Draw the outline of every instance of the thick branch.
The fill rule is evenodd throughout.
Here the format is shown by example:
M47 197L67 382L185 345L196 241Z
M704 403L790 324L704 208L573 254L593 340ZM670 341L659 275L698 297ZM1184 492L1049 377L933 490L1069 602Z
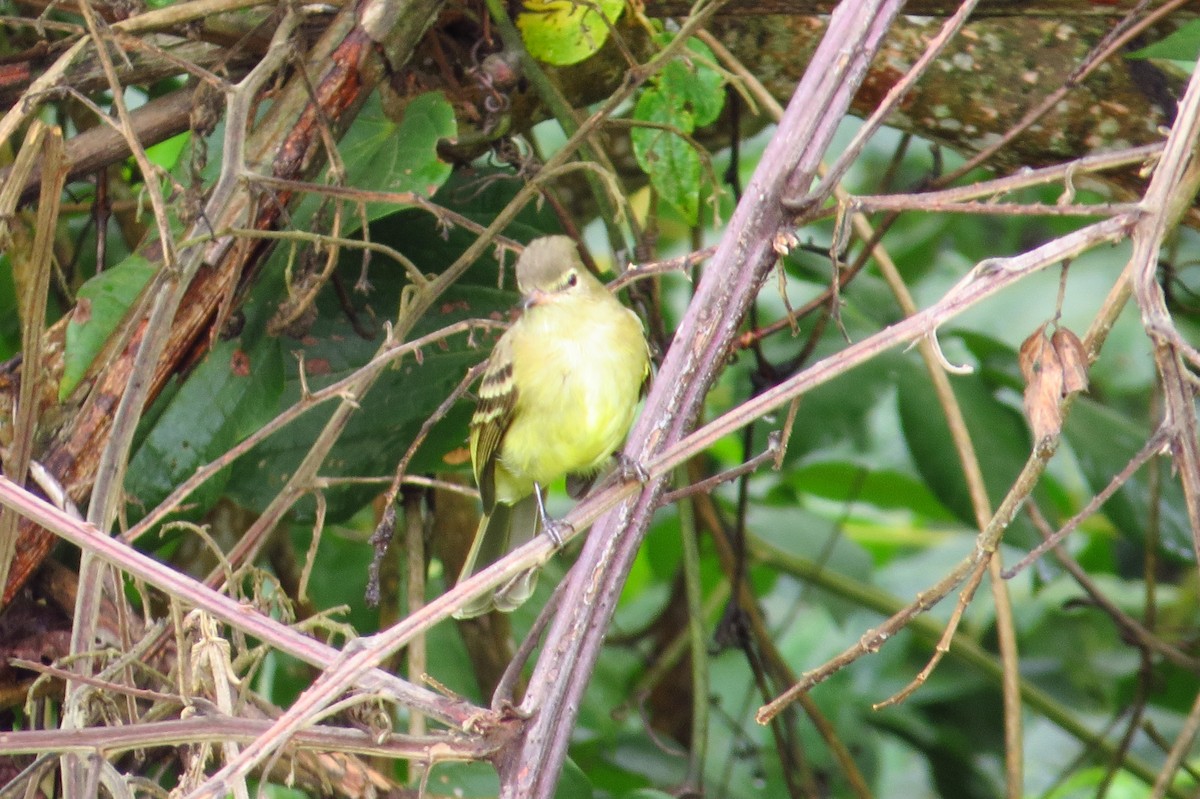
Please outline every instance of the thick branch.
M825 149L899 7L899 0L847 0L834 13L826 36L799 86L740 203L681 324L625 453L644 462L686 434L698 416L706 392L722 366L742 318L776 259L776 236L790 225L781 200L809 187ZM636 502L629 502L598 520L574 569L522 708L531 715L531 723L499 764L504 798L552 796L574 722L623 582L656 506L663 482L661 478L647 485Z

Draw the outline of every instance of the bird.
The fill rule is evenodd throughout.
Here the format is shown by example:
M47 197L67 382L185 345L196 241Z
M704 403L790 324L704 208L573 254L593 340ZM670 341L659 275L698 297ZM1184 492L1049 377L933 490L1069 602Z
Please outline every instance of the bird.
M640 319L587 270L571 237L555 235L531 240L517 260L515 270L522 314L497 341L485 366L470 427L469 444L474 475L483 504L483 514L458 578L459 583L535 537L543 529L556 533L544 510L542 492L547 485L565 475L575 486L585 484L605 467L626 437L650 374L650 351ZM455 618L474 618L495 609L510 612L525 602L535 589L537 569L520 574L455 611Z

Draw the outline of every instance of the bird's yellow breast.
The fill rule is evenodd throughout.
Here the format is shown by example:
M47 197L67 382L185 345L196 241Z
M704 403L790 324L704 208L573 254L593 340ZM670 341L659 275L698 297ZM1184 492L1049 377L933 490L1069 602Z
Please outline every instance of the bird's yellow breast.
M555 301L530 308L510 332L514 383L519 388L512 421L500 446L500 465L507 474L497 479L498 494L528 494L528 483L546 484L568 473L594 473L621 444L630 427L649 364L648 350L639 319L605 291L604 296Z

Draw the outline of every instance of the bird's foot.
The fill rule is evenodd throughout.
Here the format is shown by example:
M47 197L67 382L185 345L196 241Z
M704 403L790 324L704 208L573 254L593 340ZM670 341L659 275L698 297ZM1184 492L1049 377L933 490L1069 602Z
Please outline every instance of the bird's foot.
M643 486L650 481L650 475L644 465L639 461L622 452L615 455L617 465L614 473L620 481L635 480Z
M562 548L567 537L576 531L574 526L564 521L553 518L546 512L541 485L535 484L534 489L538 513L542 528L546 535L550 538L557 548Z
M571 536L575 531L575 527L566 521L547 517L543 519L543 528L545 533L551 540L555 544L556 548L562 548L565 542L566 538Z

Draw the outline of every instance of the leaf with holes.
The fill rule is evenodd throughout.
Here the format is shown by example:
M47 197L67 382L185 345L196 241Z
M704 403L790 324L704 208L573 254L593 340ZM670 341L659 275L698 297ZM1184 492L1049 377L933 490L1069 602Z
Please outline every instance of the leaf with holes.
M125 491L140 508L148 510L158 504L177 486L196 472L197 468L223 455L230 448L277 414L282 393L285 362L281 343L277 338L262 337L246 351L239 340L218 342L161 410L131 460ZM223 491L229 476L229 470L225 470L207 483L187 500L191 511L197 513L209 509Z
M59 388L59 398L64 401L78 385L156 269L150 262L140 256L133 255L122 262L87 281L79 290L76 305L67 327L63 376Z
M636 160L662 198L679 212L688 224L697 223L702 169L701 155L688 137L698 127L712 123L720 114L724 101L723 77L709 65L713 62L712 52L702 43L692 39L681 55L668 64L641 94L635 107L633 119L647 124L633 128L631 136Z
M688 141L674 131L690 133L691 122L689 113L672 105L670 94L656 91L646 91L639 99L634 112L635 119L655 125L655 127L637 127L632 132L634 152L639 165L651 179L651 183L665 201L678 210L686 222L693 224L697 223L701 167L699 155Z
M609 25L617 20L624 9L624 0L596 0L586 3L580 3L573 0L528 0L524 4L524 11L518 15L516 22L529 53L541 61L558 66L566 66L583 61L598 51L608 39Z

